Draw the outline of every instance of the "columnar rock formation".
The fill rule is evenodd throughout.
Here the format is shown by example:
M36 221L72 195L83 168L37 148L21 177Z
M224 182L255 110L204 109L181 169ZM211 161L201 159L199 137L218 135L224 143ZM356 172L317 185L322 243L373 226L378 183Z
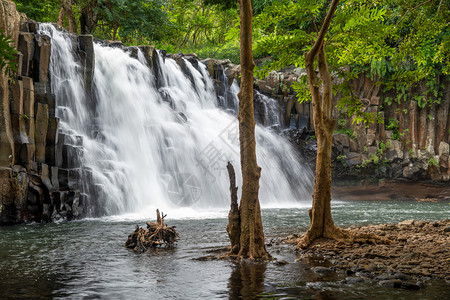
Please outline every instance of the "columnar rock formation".
M450 141L450 119L449 115L450 101L450 96L449 92L444 92L439 103L436 98L432 99L425 105L420 105L413 95L425 95L425 83L420 87L407 91L407 97L399 101L387 105L387 99L395 99L398 95L393 91L383 92L383 86L380 86L366 75L362 75L353 81L352 88L356 95L365 102L364 109L382 117L385 123L359 124L352 124L352 120L348 120L344 126L353 130L352 138L344 134L335 134L335 145L340 151L340 155L345 155L350 166L368 166L379 177L404 178L413 180L422 179L429 179L439 181L450 181L449 145ZM448 77L443 79L444 91L450 91L450 81Z
M10 72L9 76L4 76L3 70L0 75L1 82L0 95L2 101L0 107L0 224L5 224L24 221L45 221L63 218L68 219L83 215L85 209L84 196L80 189L80 181L81 171L79 161L75 154L77 145L70 145L65 142L65 136L58 131L59 121L55 114L55 96L50 93L49 69L51 46L50 36L36 34L36 24L17 12L14 3L9 0L0 0L0 27L14 42L13 46L19 51L17 58L18 68L17 73ZM79 47L78 51L84 66L86 81L92 81L93 57L93 36L79 36Z

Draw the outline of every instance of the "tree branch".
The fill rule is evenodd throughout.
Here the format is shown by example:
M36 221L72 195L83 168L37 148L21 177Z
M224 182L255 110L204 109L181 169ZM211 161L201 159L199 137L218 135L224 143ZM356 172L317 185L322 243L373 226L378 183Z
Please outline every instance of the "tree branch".
M396 24L394 28L398 28L397 27L408 13L427 3L433 0L428 0L406 11L405 13L401 18Z
M325 37L327 31L331 22L333 15L336 9L339 2L339 0L333 0L331 4L330 8L324 21L322 26L315 43L307 55L311 55L314 58L317 54L319 51Z
M314 17L315 16L311 15L311 19L315 28L315 29L318 34L318 31L319 33L318 28L315 22Z

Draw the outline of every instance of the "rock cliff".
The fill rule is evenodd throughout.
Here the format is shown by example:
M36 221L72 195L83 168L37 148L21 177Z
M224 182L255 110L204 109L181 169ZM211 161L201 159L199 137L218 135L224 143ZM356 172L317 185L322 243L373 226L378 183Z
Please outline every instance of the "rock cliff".
M55 114L55 97L50 93L49 70L51 47L50 36L36 34L37 24L16 11L14 2L7 0L0 0L0 28L14 41L13 46L20 52L17 56L18 69L16 73L11 72L6 76L2 70L0 74L0 123L0 224L6 224L27 221L47 221L61 219L69 219L84 215L86 207L85 197L80 188L80 166L72 156L74 146L66 144L64 135L58 132L59 120ZM92 36L80 36L78 52L84 63L86 81L92 80L93 42Z

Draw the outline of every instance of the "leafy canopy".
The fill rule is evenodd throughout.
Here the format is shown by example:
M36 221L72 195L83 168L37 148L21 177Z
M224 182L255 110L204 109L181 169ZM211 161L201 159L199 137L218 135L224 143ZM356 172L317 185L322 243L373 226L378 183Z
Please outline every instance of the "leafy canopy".
M356 121L372 120L378 116L365 113L363 101L351 90L349 81L363 72L368 73L388 89L395 89L401 97L406 97L407 91L425 81L429 87L424 96L415 95L424 98L419 104L425 105L431 97L437 102L442 94L442 76L448 75L450 70L450 32L449 28L450 12L448 1L432 0L425 1L387 0L376 0L366 1L348 0L340 3L324 42L330 70L338 83L337 87L343 94L342 101L338 104L339 108L351 115L356 115ZM255 18L255 27L258 37L254 45L255 52L263 52L273 57L273 62L257 71L258 76L265 76L272 69L279 69L289 65L304 68L304 55L311 47L319 30L329 2L322 0L313 1L307 0L280 0L265 8L262 13ZM310 99L305 77L300 79L294 87L298 92L300 100Z

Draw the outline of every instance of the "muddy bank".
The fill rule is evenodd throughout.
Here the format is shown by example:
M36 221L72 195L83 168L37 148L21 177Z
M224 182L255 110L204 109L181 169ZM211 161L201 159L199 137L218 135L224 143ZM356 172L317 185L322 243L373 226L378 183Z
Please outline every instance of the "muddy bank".
M395 224L387 224L363 226L351 226L350 229L363 233L373 233L386 237L391 241L391 245L348 244L325 239L318 240L312 244L310 248L299 252L299 262L321 261L322 265L311 269L316 273L323 274L338 273L347 277L342 281L349 284L370 281L375 281L381 286L411 289L420 289L425 287L430 279L444 280L450 284L450 219L433 222L408 220ZM291 236L284 240L285 243L295 243L297 236Z
M428 182L416 182L392 180L363 180L351 178L346 179L337 179L333 181L332 193L333 199L340 200L405 200L426 201L433 202L443 200L450 200L450 186L448 183Z

